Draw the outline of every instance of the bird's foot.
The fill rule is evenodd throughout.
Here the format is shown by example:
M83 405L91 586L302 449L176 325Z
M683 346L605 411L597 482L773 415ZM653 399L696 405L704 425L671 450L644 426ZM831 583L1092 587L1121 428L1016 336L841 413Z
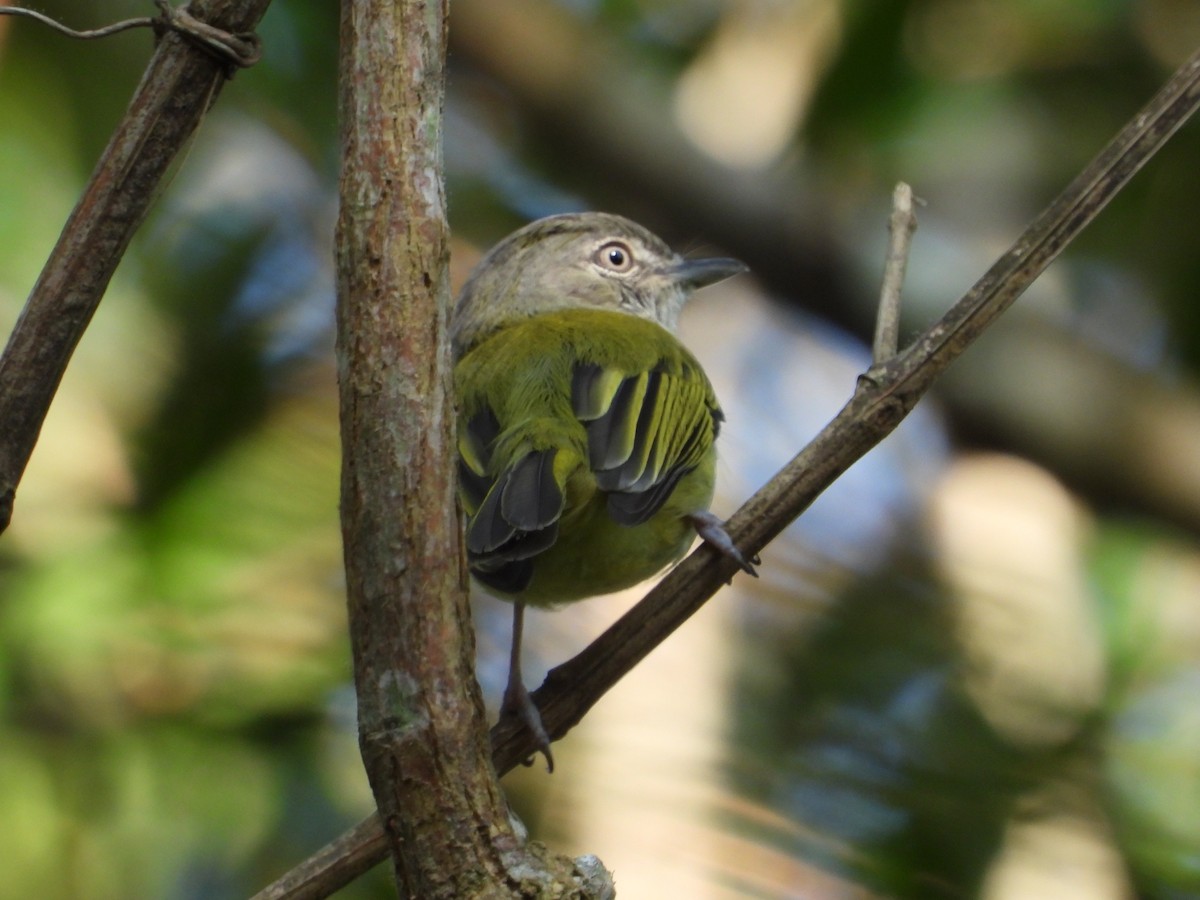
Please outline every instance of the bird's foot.
M748 558L734 544L724 527L724 523L711 512L705 511L690 514L689 519L699 536L709 545L725 556L735 561L743 571L754 577L759 577L754 566L762 564L758 555Z
M539 750L546 759L548 773L554 772L554 762L550 746L550 740L542 721L540 713L523 682L518 678L509 682L503 698L500 715L515 715L523 723L533 736ZM534 760L532 756L522 761L525 766L531 766Z

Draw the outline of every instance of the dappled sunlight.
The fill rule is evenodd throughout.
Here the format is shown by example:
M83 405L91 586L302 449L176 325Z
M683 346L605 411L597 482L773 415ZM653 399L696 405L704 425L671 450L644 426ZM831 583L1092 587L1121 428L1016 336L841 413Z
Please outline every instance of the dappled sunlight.
M1146 391L1135 395L1134 414L1119 442L1123 446L1128 447L1136 476L1149 492L1161 497L1182 515L1190 517L1200 514L1200 468L1197 464L1196 449L1200 440L1200 390L1193 386L1186 386L1178 390L1189 402L1181 404L1177 395Z
M528 807L535 833L571 854L596 852L615 873L621 890L638 897L685 895L703 900L723 900L761 891L770 896L803 896L813 898L870 898L872 894L848 880L799 858L787 848L799 840L829 841L768 807L746 799L725 777L730 729L737 727L728 704L738 609L747 599L737 586L717 596L603 698L593 711L555 750L558 766L573 773L571 779L547 778L539 763L509 775L506 781ZM583 619L596 628L644 595L644 589L634 589L610 598L578 605L541 619Z
M711 156L732 167L757 168L769 165L787 151L821 75L836 46L840 14L834 0L811 0L799 4L733 3L717 25L717 30L676 82L675 113L684 132Z
M572 779L555 780L546 798L545 827L562 834L570 852L595 852L635 891L650 896L672 886L690 896L704 897L712 876L697 863L715 854L719 832L704 825L709 816L709 802L723 742L722 685L728 663L729 646L722 639L728 614L715 599L607 695L564 746L560 764L576 774Z
M1028 900L1032 898L1053 898L1057 900L1126 900L1134 896L1133 886L1109 826L1098 809L1087 811L1069 808L1078 804L1079 798L1057 796L1053 789L1040 788L1019 800L1017 811L1007 825L1000 847L980 890L980 900Z
M100 540L114 529L113 509L132 503L135 486L121 433L102 399L73 377L64 383L44 424L37 449L22 481L22 511L4 537L32 559L62 552L64 548L88 545Z
M204 710L203 716L239 720L266 710L308 706L313 690L345 670L347 656L343 641L345 615L340 593L340 553L335 511L336 435L329 427L313 428L333 408L307 401L280 408L269 429L231 455L155 518L144 534L117 516L91 541L76 540L64 549L41 548L24 576L10 586L7 620L38 684L70 709L70 714L102 722L136 716Z
M1039 468L1009 456L977 456L960 459L941 481L931 500L930 524L934 561L955 595L954 618L965 661L965 686L987 720L1012 742L1036 744L1064 741L1080 727L1082 718L1097 708L1107 681L1098 611L1082 566L1088 523L1084 513L1061 485Z

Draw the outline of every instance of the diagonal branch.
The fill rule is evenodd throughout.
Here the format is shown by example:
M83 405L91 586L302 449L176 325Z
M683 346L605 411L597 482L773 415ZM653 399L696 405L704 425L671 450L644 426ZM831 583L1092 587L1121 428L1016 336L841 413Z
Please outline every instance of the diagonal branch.
M0 359L0 497L0 533L10 522L16 490L36 443L42 424L74 349L84 333L131 238L144 219L169 168L217 96L230 71L227 65L174 30L163 35L125 114L111 138L28 299ZM189 9L191 18L207 24L213 33L243 33L256 26L271 0L197 0Z
M818 436L730 519L726 528L744 552L759 552L844 472L897 426L941 373L1005 311L1200 106L1200 53L1195 53L1166 84L952 309L906 350L863 375L852 399ZM675 568L646 597L575 658L552 670L534 696L549 734L556 739L570 731L603 694L697 610L734 574L737 565L702 546ZM378 819L372 816L339 840L344 856L322 851L259 894L256 898L320 898L332 893L384 858ZM535 750L524 727L506 718L492 729L493 760L498 772L506 772Z
M1014 244L953 307L906 350L862 376L856 394L835 418L795 457L728 521L727 530L744 552L757 553L806 509L824 489L898 425L941 373L1011 305L1193 113L1200 104L1200 50L1181 67L1151 101L1025 231ZM703 546L673 570L649 595L576 657L548 673L546 683L533 694L552 739L563 736L607 690L704 603L737 568ZM515 723L502 722L493 734L496 766L501 770L532 752L528 738Z

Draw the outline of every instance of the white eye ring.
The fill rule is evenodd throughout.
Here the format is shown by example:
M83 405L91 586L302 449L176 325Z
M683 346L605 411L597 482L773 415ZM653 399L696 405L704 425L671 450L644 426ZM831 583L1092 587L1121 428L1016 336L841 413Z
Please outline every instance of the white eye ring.
M634 257L631 248L624 241L615 240L607 242L598 249L593 257L595 264L610 271L618 273L625 273L631 270L634 264Z

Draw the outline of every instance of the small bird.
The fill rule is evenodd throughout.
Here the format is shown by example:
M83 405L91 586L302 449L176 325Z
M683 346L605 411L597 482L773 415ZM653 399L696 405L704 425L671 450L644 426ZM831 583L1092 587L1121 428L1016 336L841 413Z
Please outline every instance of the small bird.
M617 215L593 212L553 216L535 221L502 240L475 267L459 296L451 323L458 416L458 492L466 514L467 563L474 579L491 593L515 604L510 667L502 711L517 714L531 731L552 772L550 741L520 673L520 648L525 605L551 606L629 587L657 573L684 555L697 534L753 576L756 571L708 509L714 491L715 442L723 416L704 369L674 334L681 309L694 290L746 271L745 264L730 258L684 259L642 226Z

